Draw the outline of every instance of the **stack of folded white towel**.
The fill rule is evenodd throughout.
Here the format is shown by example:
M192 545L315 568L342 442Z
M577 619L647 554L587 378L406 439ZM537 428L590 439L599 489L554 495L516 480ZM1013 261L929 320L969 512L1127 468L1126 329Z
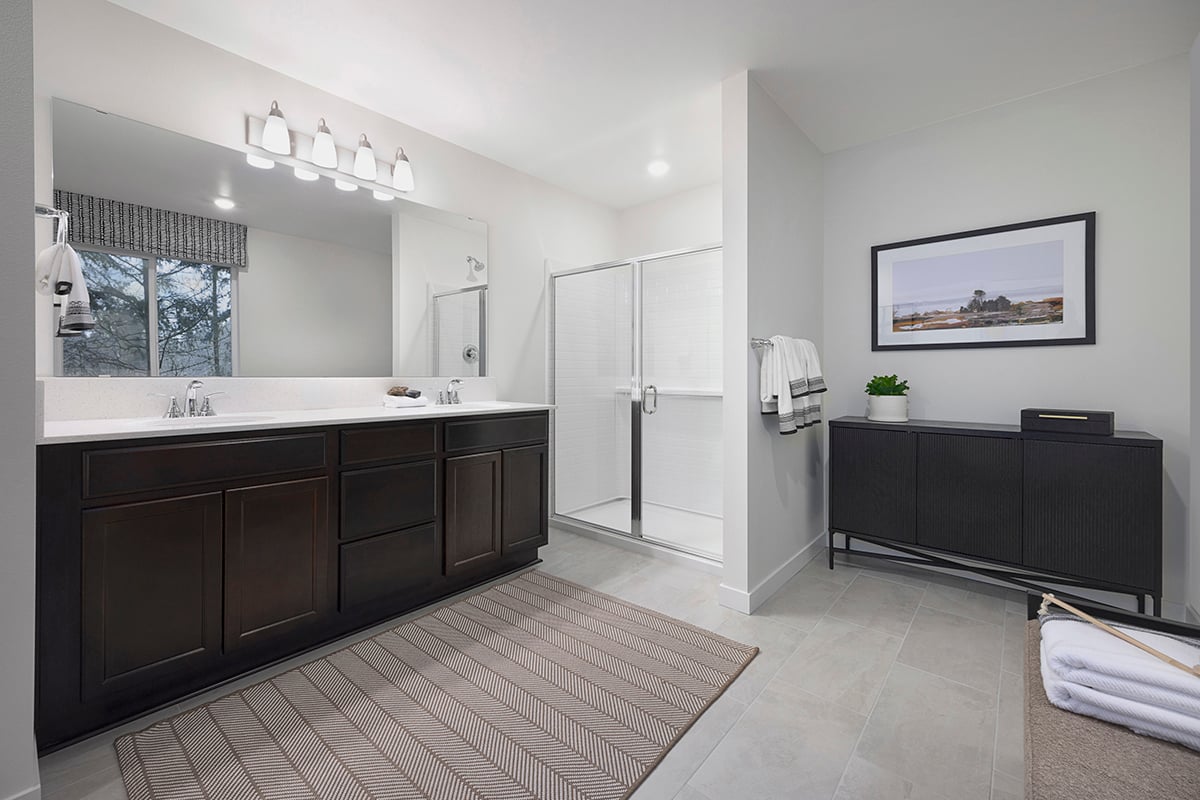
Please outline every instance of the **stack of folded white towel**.
M1057 707L1125 726L1139 733L1174 742L1200 751L1200 678L1156 658L1088 623L1072 616L1052 613L1043 616L1041 624L1041 671L1047 698ZM1135 639L1189 666L1200 664L1200 642L1123 626L1113 625Z
M763 414L778 414L780 433L784 435L821 423L821 403L818 395L826 389L816 348L812 341L781 336L771 336L771 346L765 349L760 370L760 396Z

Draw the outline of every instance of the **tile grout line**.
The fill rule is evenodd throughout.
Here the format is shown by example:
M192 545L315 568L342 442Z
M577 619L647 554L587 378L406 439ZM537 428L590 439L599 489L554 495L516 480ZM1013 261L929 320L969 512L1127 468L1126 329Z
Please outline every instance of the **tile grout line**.
M913 615L900 642L900 647L888 668L869 711L866 715L862 730L856 740L834 790L831 800L837 795L844 783L845 777L862 741L864 735L870 724L879 702L882 697L884 689L894 670L895 665L898 661L899 655L910 632L916 616L916 609L914 609ZM922 588L922 601L927 590ZM836 616L830 618L837 620ZM918 601L918 609L921 601Z

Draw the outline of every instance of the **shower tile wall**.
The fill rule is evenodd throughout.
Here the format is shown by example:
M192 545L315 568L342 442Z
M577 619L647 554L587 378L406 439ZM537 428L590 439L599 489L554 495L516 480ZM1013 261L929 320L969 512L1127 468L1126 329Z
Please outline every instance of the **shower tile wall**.
M469 363L463 357L464 347L468 344L479 346L479 294L474 292L455 295L448 295L437 298L438 309L437 354L437 376L448 376L474 377L479 375L479 362Z
M646 264L643 274L644 379L660 387L659 412L643 418L643 493L644 501L718 516L722 513L721 456L721 256L719 251ZM555 481L556 511L562 513L630 495L630 359L632 328L628 269L615 269L558 280L556 287L556 439Z
M648 262L643 267L643 379L660 389L658 412L643 421L643 501L717 515L722 515L722 346L722 259L720 250Z
M632 369L628 340L630 323L629 269L609 269L557 281L554 307L556 324L554 360L556 391L555 432L555 509L562 513L629 495L628 440L630 431L626 422L623 436L617 435L617 386L628 386ZM618 453L618 446L625 447L623 459ZM624 345L613 340L623 335Z

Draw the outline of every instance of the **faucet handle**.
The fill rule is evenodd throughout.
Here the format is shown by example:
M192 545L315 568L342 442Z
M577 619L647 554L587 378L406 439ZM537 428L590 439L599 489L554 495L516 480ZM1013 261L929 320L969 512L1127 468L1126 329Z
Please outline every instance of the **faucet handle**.
M216 416L216 413L211 404L210 397L228 394L224 391L219 391L217 392L209 393L205 395L203 401L199 414L201 416Z
M175 396L156 392L148 392L146 396L151 397L156 397L169 399L168 410L163 414L163 418L179 418L185 415L178 404Z

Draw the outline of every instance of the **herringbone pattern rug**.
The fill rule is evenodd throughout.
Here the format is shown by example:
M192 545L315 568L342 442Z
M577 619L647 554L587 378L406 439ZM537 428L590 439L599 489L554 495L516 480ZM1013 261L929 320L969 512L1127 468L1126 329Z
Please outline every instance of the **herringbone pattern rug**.
M116 740L122 775L131 800L369 799L492 800L616 800L627 797L669 749L754 657L758 650L540 572L531 572L251 687Z

